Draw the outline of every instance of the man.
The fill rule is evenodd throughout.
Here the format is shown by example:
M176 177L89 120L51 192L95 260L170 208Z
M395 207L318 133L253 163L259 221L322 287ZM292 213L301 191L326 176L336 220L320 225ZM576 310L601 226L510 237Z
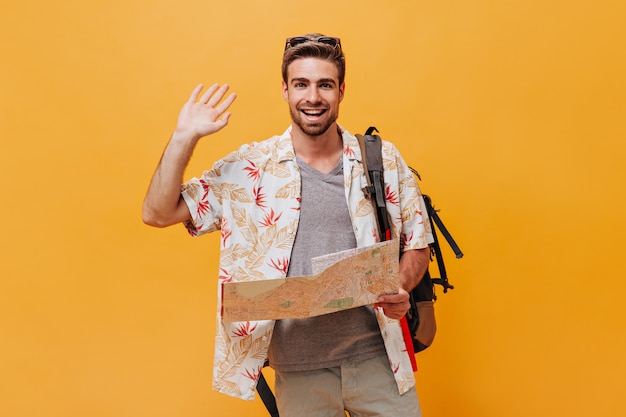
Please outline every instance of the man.
M161 227L183 222L193 236L221 230L219 282L254 280L311 274L310 258L356 247L369 246L379 241L374 210L362 191L366 183L357 139L337 124L338 110L345 93L345 58L338 38L312 34L288 39L284 51L282 94L289 106L292 124L282 135L244 146L217 162L200 177L182 183L184 170L199 139L223 129L230 116L228 109L236 96L227 95L228 86L213 85L203 94L201 85L195 89L181 111L176 128L157 168L144 201L143 217L146 224ZM266 359L276 372L276 398L281 417L324 416L344 416L344 409L352 416L421 416L411 366L398 321L409 309L409 292L422 278L429 260L428 245L432 240L420 191L409 169L394 146L384 141L383 151L387 205L395 238L401 240L400 287L396 294L380 295L377 305L356 308L307 319L227 323L218 315L213 384L215 390L244 399L254 399L254 389Z

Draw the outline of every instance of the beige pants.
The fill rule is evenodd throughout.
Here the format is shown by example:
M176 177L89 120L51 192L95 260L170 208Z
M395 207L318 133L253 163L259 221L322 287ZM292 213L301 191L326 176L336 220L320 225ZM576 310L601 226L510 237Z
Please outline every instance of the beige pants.
M280 417L345 417L344 409L352 417L421 417L421 411L415 389L407 391L404 395L400 395L386 355L367 360L351 363L337 367L309 371L281 372L277 371L275 389Z

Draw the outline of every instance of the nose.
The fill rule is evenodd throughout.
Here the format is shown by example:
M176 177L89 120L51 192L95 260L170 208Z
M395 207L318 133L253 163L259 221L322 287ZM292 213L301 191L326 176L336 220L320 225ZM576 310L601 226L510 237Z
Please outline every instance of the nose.
M311 86L308 91L307 94L307 100L311 103L318 103L320 100L320 95L318 90L315 86Z

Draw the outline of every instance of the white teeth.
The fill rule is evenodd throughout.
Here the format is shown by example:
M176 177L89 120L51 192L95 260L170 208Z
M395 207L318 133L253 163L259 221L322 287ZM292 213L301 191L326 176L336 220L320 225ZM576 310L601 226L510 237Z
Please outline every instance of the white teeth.
M325 110L307 110L309 111L303 110L303 113L310 116L317 116L321 115L324 111Z

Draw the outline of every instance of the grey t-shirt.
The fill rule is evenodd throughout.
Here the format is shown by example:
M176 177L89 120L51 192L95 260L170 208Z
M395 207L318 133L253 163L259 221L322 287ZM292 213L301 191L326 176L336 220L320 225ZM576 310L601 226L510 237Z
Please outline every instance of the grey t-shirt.
M268 354L270 366L279 371L302 371L337 366L343 363L368 359L385 354L383 339L372 307L365 306L305 319L277 320ZM356 241L346 201L342 160L329 174L324 174L311 167L303 161L297 159L302 179L301 208L299 224L292 252L287 276L312 275L311 258L356 247Z

